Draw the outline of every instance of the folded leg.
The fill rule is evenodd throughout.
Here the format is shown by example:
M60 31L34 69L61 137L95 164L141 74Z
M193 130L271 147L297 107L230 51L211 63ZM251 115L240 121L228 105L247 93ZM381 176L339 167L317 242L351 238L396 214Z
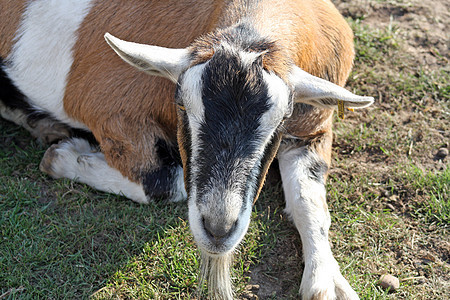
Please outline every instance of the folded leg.
M47 150L40 164L40 169L54 178L66 178L75 180L89 185L99 190L123 195L139 203L149 203L142 185L131 181L126 178L117 170L112 168L107 164L103 154L97 151L95 147L91 146L88 141L78 138L72 138L53 145Z
M66 178L75 180L89 185L99 190L122 195L138 203L147 203L155 198L164 197L171 201L179 201L185 199L187 195L184 187L183 178L183 171L181 166L174 164L164 165L146 174L142 177L142 182L134 182L125 177L117 170L108 165L103 154L95 147L90 144L87 140L78 138L72 138L51 146L46 152L40 164L40 169L54 178Z

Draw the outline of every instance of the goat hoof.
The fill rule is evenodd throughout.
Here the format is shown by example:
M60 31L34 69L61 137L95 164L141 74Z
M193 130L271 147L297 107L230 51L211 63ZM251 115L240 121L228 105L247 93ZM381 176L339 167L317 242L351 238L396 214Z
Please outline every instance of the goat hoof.
M42 144L50 144L55 143L66 138L70 136L70 130L67 126L63 124L47 118L41 119L36 121L32 120L28 120L27 124L29 127L28 129L34 137L36 137L38 141Z
M300 290L304 300L359 300L357 293L352 288L345 278L341 274L336 263L336 267L332 272L331 270L319 272L309 272L305 270ZM314 276L308 276L308 275L317 274Z
M57 153L58 146L56 143L48 148L43 157L40 164L39 169L43 172L49 175L54 178L59 178L59 177L56 173L53 167L53 163L58 157L58 151Z
M359 298L354 290L347 283L345 287L335 283L333 288L332 286L327 289L323 289L312 293L308 293L308 296L302 298L302 299L313 300L359 300Z

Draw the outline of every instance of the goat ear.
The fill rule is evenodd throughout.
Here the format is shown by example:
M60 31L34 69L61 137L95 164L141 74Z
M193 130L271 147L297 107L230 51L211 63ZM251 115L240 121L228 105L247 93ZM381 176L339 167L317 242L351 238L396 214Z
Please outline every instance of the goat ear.
M117 54L126 62L140 70L152 75L161 76L169 79L174 82L177 82L178 78L183 71L189 67L189 54L187 49L177 49L154 46L124 41L115 37L107 32L104 36L106 41Z
M305 103L324 108L336 108L338 105L338 100L343 101L345 106L349 108L363 108L371 105L374 101L373 97L369 97L359 96L354 94L342 87L328 81L312 75L304 71L298 67L294 66L289 76L289 80L294 88L294 101L298 103Z

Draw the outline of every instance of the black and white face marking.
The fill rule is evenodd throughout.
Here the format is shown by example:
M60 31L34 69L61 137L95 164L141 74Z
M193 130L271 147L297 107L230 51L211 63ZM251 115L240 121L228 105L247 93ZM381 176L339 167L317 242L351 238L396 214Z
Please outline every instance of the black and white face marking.
M187 155L185 159L186 185L189 192L189 216L191 229L199 246L210 253L219 255L233 250L245 234L249 223L252 203L262 179L261 173L265 166L271 162L272 156L266 154L277 150L278 142L272 141L279 126L292 107L291 92L286 84L277 76L264 70L258 53L238 51L227 44L216 51L213 57L208 62L191 67L180 78L176 97L178 104L183 108L179 110L181 124L180 128L182 139L180 146Z

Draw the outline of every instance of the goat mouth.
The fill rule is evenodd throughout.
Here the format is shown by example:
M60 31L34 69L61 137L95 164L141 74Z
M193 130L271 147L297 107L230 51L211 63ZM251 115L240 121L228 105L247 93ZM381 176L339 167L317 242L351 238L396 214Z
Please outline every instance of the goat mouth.
M203 251L210 256L216 257L220 257L228 254L232 251L226 252L220 252L212 251L202 248L202 252Z
M227 256L233 253L237 246L238 245L235 245L231 247L226 247L226 249L222 249L225 247L219 248L214 248L201 246L199 247L202 253L203 253L209 257L214 258L218 258Z
M199 248L206 253L212 256L217 256L217 257L229 254L229 253L234 252L233 251L237 245L230 245L230 243L222 242L218 243L208 240L209 241L202 242L198 242Z

